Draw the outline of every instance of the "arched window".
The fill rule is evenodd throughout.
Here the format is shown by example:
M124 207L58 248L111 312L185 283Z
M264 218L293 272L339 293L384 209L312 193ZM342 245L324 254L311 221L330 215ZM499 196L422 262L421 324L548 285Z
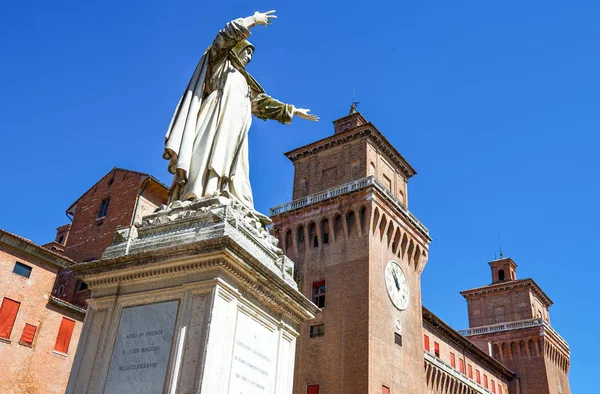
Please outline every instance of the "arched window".
M342 222L341 215L337 214L333 219L334 235L335 242L337 242L340 237L342 238L344 237L343 232Z
M316 230L316 226L314 222L309 223L308 231L308 235L309 241L312 246L312 247L316 248L319 246L319 242Z
M326 218L321 221L321 230L322 244L329 244L329 222Z
M305 239L304 228L301 224L297 229L297 233L296 237L298 250L300 251L304 250L305 246Z
M510 346L511 352L512 359L513 358L519 358L519 354L516 342L512 342Z
M503 269L501 269L498 271L498 275L499 281L504 281L505 279L505 273Z
M355 216L354 211L350 211L346 213L346 225L348 233L348 237L351 237L355 231Z
M285 240L284 247L286 252L288 252L291 250L292 246L292 231L288 229L288 230L285 235Z
M529 348L530 354L532 358L537 356L537 345L533 340L529 340Z
M523 341L521 341L519 345L520 349L520 354L521 358L525 358L528 357L525 342Z
M496 344L494 344L493 347L493 358L500 361L500 355L499 346Z
M379 210L378 208L375 208L373 219L373 222L372 231L374 235L377 228L379 217L380 217Z
M359 215L360 227L361 231L364 235L365 232L366 214L366 208L367 207L363 206L359 209Z
M380 222L379 229L379 234L380 240L383 240L383 236L384 236L387 224L387 218L385 214L383 214Z

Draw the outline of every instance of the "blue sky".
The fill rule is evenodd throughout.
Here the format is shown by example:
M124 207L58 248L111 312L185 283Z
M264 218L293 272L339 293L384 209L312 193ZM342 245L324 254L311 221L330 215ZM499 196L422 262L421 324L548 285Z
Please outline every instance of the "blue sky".
M267 28L257 26L251 39L257 49L249 70L274 97L310 109L322 118L318 125L298 119L290 126L256 120L250 132L251 176L258 208L262 211L291 199L293 166L281 153L332 134L331 121L347 113L354 85L362 114L377 126L419 172L409 183L409 207L430 230L433 238L429 262L422 278L424 304L457 329L467 327L466 304L458 291L491 282L488 263L499 250L499 234L505 255L517 261L519 278L533 277L556 304L551 309L551 323L572 346L571 388L575 394L598 391L593 378L599 365L589 336L599 325L596 290L600 269L597 256L600 189L598 179L600 60L598 48L600 3L593 1L443 1L295 2L237 1L211 3L204 1L109 1L10 2L0 15L0 126L3 150L0 159L0 227L42 243L53 240L54 228L68 222L63 211L82 193L115 165L150 173L167 183L171 182L162 155L163 138L173 110L201 53L226 21L262 10L277 9L278 20Z

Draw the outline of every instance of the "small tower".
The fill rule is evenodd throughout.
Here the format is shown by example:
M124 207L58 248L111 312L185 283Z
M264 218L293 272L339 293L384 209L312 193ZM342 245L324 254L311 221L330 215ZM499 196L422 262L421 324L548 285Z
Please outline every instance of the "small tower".
M511 258L501 258L501 259L490 262L489 263L492 273L492 283L495 283L517 279L516 274L516 270L517 266Z
M568 344L550 325L549 308L553 303L532 278L517 279L515 262L509 258L502 258L491 262L492 284L460 292L468 302L469 329L460 331L484 351L490 352L493 357L518 374L521 392L529 394L570 394L568 375L570 364L570 350Z

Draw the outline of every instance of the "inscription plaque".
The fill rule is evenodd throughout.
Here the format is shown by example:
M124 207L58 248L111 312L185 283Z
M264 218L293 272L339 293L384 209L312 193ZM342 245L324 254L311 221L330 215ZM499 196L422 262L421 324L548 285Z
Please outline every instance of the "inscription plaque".
M276 333L241 311L238 316L232 363L229 394L269 394L274 392L274 381L273 376L275 372L276 354Z
M108 376L104 392L106 394L129 394L133 393L158 394L162 393L165 382L179 300L146 305L124 308L122 313L114 349L112 355Z

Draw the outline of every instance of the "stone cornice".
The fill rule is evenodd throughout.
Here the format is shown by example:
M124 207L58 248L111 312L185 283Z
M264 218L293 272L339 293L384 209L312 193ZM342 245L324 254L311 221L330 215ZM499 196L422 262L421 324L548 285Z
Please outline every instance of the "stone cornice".
M528 288L544 303L546 307L550 307L553 303L552 301L535 282L532 278L525 278L527 279L513 280L508 280L472 289L461 291L460 294L467 299L473 297L513 290L517 289Z
M74 267L73 271L81 277L88 285L92 289L130 282L157 279L166 276L179 276L184 277L196 271L211 269L222 269L228 273L237 280L245 284L254 296L265 301L273 308L288 315L297 323L301 323L311 316L306 311L314 314L318 313L318 308L299 293L286 291L286 286L280 278L266 276L264 272L257 272L255 267L250 267L230 249L223 249L216 252L208 254L174 254L167 252L153 258L149 256L138 255L134 262L131 258L125 259L108 259L79 264ZM293 307L298 304L303 308Z
M53 296L49 296L49 303L56 305L60 307L77 313L83 316L87 313L85 309L72 304L68 302Z
M423 324L427 325L443 334L443 338L451 341L460 347L464 348L467 351L476 359L487 366L492 370L500 374L505 378L510 380L514 377L514 373L505 366L484 352L474 344L426 308L422 306L423 312Z
M293 163L301 158L315 154L319 152L345 143L358 138L367 137L399 168L407 179L415 175L416 171L372 123L367 124L339 133L284 153Z

